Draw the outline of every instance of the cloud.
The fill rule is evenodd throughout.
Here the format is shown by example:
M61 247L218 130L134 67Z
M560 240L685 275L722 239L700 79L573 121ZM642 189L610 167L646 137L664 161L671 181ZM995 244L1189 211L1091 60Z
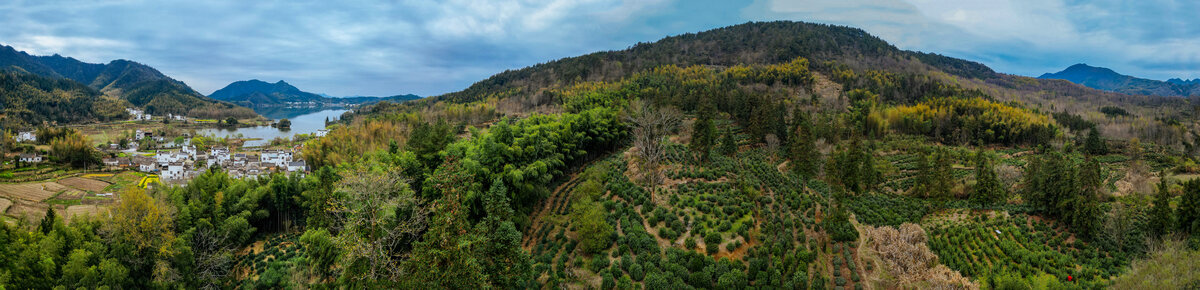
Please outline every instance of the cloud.
M1071 64L1082 62L1109 67L1123 73L1159 79L1200 76L1200 22L1195 14L1200 8L1200 2L1176 0L1133 1L1129 0L1015 0L999 1L910 0L787 1L779 0L758 0L742 12L751 19L789 19L847 25L860 27L904 49L934 52L982 62L1000 71L1033 76L1062 69Z
M83 2L20 0L0 3L0 42L37 54L61 54L96 63L122 58L149 64L207 94L233 81L249 79L284 80L306 90L337 95L439 94L458 90L497 72L602 50L620 49L672 35L699 31L757 20L787 19L858 26L902 48L941 53L982 62L1002 72L1036 75L1080 62L1111 67L1121 72L1158 78L1200 77L1200 23L1193 14L1200 9L1195 2L1152 0L1147 2L1060 0L1031 1L869 0L816 1L804 0L484 0L306 1L166 1L136 0Z

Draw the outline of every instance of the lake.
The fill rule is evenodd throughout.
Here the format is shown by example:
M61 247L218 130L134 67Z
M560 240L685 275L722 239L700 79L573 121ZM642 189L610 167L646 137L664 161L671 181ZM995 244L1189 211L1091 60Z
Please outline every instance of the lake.
M218 137L222 138L237 137L253 139L245 142L242 147L254 147L266 145L273 139L278 137L289 138L297 134L310 134L325 128L325 123L327 119L331 121L340 119L341 115L349 110L339 108L337 109L301 109L267 112L258 112L263 116L277 120L287 118L291 121L291 128L283 130L268 126L233 128L211 128L198 131L201 135Z

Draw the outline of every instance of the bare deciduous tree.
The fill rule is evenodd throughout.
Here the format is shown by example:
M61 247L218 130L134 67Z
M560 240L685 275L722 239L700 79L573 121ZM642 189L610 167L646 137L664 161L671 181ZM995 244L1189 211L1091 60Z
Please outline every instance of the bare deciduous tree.
M630 102L629 109L628 121L634 124L633 137L633 144L638 150L641 159L642 171L646 176L651 185L657 185L661 180L657 167L667 153L662 144L664 139L677 128L682 120L682 114L679 110L672 107L658 108L644 101L638 99Z

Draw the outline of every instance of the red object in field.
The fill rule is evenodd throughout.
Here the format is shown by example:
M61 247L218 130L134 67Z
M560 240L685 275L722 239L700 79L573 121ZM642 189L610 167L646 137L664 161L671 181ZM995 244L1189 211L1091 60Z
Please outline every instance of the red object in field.
M1068 278L1067 280L1069 281L1073 281L1073 277L1069 275L1068 274Z

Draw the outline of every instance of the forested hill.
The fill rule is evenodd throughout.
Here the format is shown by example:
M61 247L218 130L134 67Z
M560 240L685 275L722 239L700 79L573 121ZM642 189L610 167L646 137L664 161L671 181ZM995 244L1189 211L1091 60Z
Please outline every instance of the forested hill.
M1063 79L1092 88L1129 94L1184 97L1191 96L1200 96L1200 81L1185 81L1177 79L1166 81L1153 80L1124 75L1107 68L1090 66L1082 63L1073 65L1057 73L1047 73L1040 76L1041 79Z
M208 96L214 99L251 107L264 106L277 106L297 102L313 102L323 104L362 104L378 102L384 100L398 103L405 101L419 99L417 95L400 95L389 97L379 97L361 96L340 98L305 92L282 80L275 83L264 82L256 79L234 82Z
M127 102L113 97L104 96L98 91L82 84L67 79L46 77L25 73L5 71L0 71L0 128L22 128L41 124L45 122L53 122L58 124L114 120L126 117L125 109Z
M783 63L799 57L807 58L815 70L829 71L828 61L841 61L856 68L881 67L907 71L924 69L919 67L906 67L905 59L915 59L943 71L962 77L987 79L998 76L991 69L979 63L933 54L900 50L877 37L873 36L858 28L800 22L779 21L746 23L697 33L690 33L669 37L650 43L639 43L625 50L598 52L576 57L566 58L521 69L506 71L474 84L463 91L448 94L438 99L461 101L515 89L533 92L540 88L580 81L612 81L643 71L666 65L685 66L695 65L724 66Z
M251 80L234 82L221 89L218 90L209 95L210 98L242 104L247 106L276 105L291 102L323 102L325 98L319 95L303 91L281 80L275 83L270 83L254 79Z
M0 70L30 73L45 77L66 79L83 84L104 94L120 98L126 101L134 107L143 108L151 114L179 114L200 117L221 117L225 116L246 117L254 116L253 112L248 109L227 103L216 101L200 94L182 82L171 78L153 68L140 63L127 60L115 60L105 64L86 63L75 59L58 55L48 56L33 56L8 46L0 46Z

